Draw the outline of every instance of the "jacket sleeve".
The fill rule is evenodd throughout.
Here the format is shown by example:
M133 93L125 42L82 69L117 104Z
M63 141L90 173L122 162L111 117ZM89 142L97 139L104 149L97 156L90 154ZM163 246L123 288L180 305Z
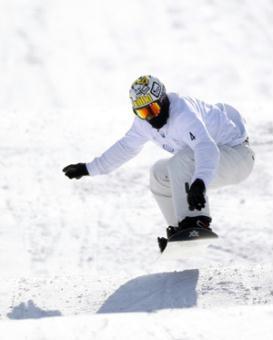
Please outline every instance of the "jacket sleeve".
M195 170L192 179L192 183L196 178L202 179L207 187L215 177L218 168L220 156L220 153L218 148L202 120L192 111L184 122L183 135L184 142L193 150L194 154L195 166Z
M135 121L131 128L124 137L119 140L107 150L99 157L95 158L92 162L86 164L90 176L94 176L98 175L107 174L111 172L116 169L129 160L137 155L141 150L143 146L148 140L141 132L138 127Z

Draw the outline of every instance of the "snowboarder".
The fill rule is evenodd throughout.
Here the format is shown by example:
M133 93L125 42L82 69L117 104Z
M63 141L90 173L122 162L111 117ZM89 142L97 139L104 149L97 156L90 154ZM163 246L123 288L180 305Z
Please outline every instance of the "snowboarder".
M143 145L148 141L152 141L173 155L169 158L157 161L152 167L150 173L150 188L168 225L167 231L167 239L182 229L197 226L210 229L211 218L207 194L207 189L238 183L247 178L253 169L254 161L254 152L250 147L245 123L238 111L230 105L219 103L212 105L191 97L183 97L175 93L167 93L164 84L158 79L149 75L140 77L133 83L130 89L130 97L135 118L132 126L125 136L118 141L99 157L88 163L82 163L67 165L63 170L67 177L78 179L86 175L94 176L111 172L139 153ZM168 242L166 238L158 238L159 244L162 252Z

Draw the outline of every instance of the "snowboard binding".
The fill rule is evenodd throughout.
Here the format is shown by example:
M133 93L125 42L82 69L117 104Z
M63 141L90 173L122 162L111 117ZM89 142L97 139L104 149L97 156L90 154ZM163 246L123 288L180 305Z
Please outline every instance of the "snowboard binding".
M161 253L163 253L167 246L168 242L189 241L199 239L211 238L215 238L218 236L214 233L213 233L210 227L210 224L212 220L209 216L197 216L195 217L187 217L179 223L178 227L170 226L166 229L167 238L163 237L158 237L157 239L159 247Z

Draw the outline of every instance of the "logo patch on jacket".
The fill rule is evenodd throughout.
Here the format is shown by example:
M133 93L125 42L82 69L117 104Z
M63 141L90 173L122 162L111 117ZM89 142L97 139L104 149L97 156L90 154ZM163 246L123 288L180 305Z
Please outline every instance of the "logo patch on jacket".
M195 135L193 135L191 131L190 133L189 131L190 137L192 141L196 139Z

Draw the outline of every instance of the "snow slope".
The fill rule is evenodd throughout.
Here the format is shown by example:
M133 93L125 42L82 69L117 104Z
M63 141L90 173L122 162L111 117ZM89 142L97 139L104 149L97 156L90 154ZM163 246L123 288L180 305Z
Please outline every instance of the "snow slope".
M272 339L272 308L268 306L260 306L249 308L243 307L222 308L206 310L202 309L187 309L175 311L162 311L155 314L148 313L132 314L108 314L100 315L54 318L49 318L38 321L27 320L21 321L3 321L0 325L3 340L18 339L24 338L29 340L46 339L52 340L59 339L65 339L69 340L80 339L118 339L124 340L127 339L157 339L161 340L182 339L194 339L229 340L230 338L237 339L263 339L268 340Z
M150 338L201 339L250 338L257 339L260 333L266 340L272 333L272 270L273 125L272 114L273 100L272 69L273 47L273 5L271 0L220 1L214 0L175 1L171 0L156 1L62 0L1 0L0 5L0 272L0 339L20 339L90 338L90 334L99 338ZM214 229L221 237L217 245L211 246L205 256L168 263L159 262L155 236L164 234L165 224L148 189L148 171L153 162L169 155L152 145L147 145L138 157L108 176L69 181L63 176L61 169L72 162L89 161L126 132L132 121L127 89L135 78L146 73L156 75L165 82L168 90L198 97L210 102L228 102L238 108L247 119L252 145L256 153L256 167L250 178L239 186L219 189L210 193ZM17 320L49 317L44 320Z
M272 275L272 267L258 265L246 270L245 267L192 269L179 272L169 272L145 275L129 280L124 277L103 277L96 279L88 274L81 276L34 278L22 279L16 282L11 280L5 282L11 296L2 296L1 309L11 309L7 316L11 321L1 321L0 326L1 339L90 339L90 337L100 339L125 339L130 338L157 339L229 339L233 337L237 339L258 339L262 334L262 339L272 339L273 326L272 321L273 308ZM30 319L40 319L34 322Z

